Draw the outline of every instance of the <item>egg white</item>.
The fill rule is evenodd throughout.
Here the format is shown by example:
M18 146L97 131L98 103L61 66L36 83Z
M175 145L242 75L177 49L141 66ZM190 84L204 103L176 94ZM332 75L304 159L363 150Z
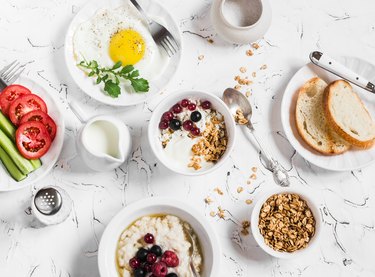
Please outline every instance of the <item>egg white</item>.
M109 52L109 48L111 37L120 30L128 29L132 29L139 33L143 38L145 42L145 52L143 58L133 66L140 71L140 77L150 80L154 79L161 73L167 62L167 57L159 48L154 41L145 22L141 18L139 13L133 6L129 5L123 5L115 9L103 9L99 10L88 20L80 25L74 33L73 42L74 53L77 63L85 59L86 61L96 60L100 66L104 66L108 67L113 66L115 62L111 58Z

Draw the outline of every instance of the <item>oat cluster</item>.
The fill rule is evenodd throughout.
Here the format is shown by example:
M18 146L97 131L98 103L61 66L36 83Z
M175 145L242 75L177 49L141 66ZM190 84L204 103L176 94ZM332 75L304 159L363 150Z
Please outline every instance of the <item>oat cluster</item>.
M245 125L249 122L248 121L244 116L243 111L241 109L237 109L236 112L236 114L234 116L235 122L240 125Z
M212 162L216 163L222 156L225 152L227 147L228 140L224 118L218 119L216 111L212 111L210 115L212 119L206 122L206 127L203 133L201 139L197 143L192 146L192 151L194 155L191 160L188 166L193 168L197 170L201 168L201 157L203 157L206 162Z
M285 252L292 252L306 247L315 233L315 220L312 213L305 200L301 199L299 195L295 194L284 193L280 194L276 194L267 199L260 211L259 222L258 226L261 234L263 235L265 243L276 251Z

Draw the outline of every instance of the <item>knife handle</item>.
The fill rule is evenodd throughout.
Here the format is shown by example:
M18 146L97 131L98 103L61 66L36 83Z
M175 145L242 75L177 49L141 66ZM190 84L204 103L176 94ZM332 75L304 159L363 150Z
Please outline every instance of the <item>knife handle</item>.
M375 93L375 85L369 81L365 78L359 75L343 65L331 58L327 55L317 51L315 51L310 54L310 60L316 65L342 78L370 92Z

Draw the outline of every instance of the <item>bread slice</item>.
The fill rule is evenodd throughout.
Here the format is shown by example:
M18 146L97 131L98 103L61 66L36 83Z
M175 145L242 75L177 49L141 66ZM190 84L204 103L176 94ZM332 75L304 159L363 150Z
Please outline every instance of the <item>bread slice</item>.
M343 80L338 80L331 83L325 90L324 100L325 112L329 123L338 134L349 143L360 148L369 148L374 144L375 138L375 124L366 108L360 98L353 90L352 86L347 82Z
M324 111L323 101L324 91L327 85L322 79L315 77L305 83L298 93L298 99L297 99L295 116L297 129L300 135L307 144L317 151L323 154L328 155L340 154L346 151L350 148L350 144L337 135L328 124Z

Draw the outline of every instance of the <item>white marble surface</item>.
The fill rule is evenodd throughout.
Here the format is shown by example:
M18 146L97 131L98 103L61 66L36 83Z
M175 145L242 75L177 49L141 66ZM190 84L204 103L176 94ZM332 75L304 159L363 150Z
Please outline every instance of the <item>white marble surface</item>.
M99 276L97 265L97 252L99 240L106 225L117 212L129 203L150 196L169 196L194 204L217 230L223 249L222 276L375 276L375 265L373 261L373 251L375 244L375 207L374 166L353 172L333 173L312 166L295 153L283 136L279 113L281 96L288 81L297 69L307 62L310 50L318 49L335 54L355 55L375 62L375 2L371 0L271 0L274 16L271 28L252 57L246 57L245 52L250 45L236 46L223 42L211 27L208 13L211 1L201 0L179 1L161 0L179 21L183 35L184 51L181 66L176 76L165 90L164 94L177 90L200 89L220 95L227 86L234 86L234 78L241 66L247 67L249 72L258 71L250 98L255 107L254 120L259 133L292 176L293 185L317 195L323 217L323 232L319 247L308 256L295 260L276 260L261 251L251 236L239 236L239 223L250 217L252 205L245 204L246 199L256 199L263 191L274 186L270 174L260 163L257 151L248 141L244 133L239 130L236 147L230 159L220 170L203 177L185 177L174 174L159 164L151 152L145 134L149 117L162 95L146 104L126 109L113 109L100 104L86 96L74 85L65 68L63 57L64 37L68 24L86 0L2 0L0 11L0 67L16 58L29 63L27 73L47 86L65 110L66 132L64 149L51 174L31 188L15 192L0 194L0 277L32 276L37 277L57 276L88 277ZM74 139L80 124L67 106L67 102L72 100L81 102L89 115L114 113L130 126L134 141L133 152L129 162L111 173L94 173L83 167L74 147ZM44 185L60 185L70 194L74 202L73 214L63 223L56 226L41 228L28 209L32 192ZM208 214L219 206L226 210L225 219L213 218ZM253 166L259 167L257 179L250 185L245 184ZM215 202L208 206L203 201L209 194ZM213 191L218 186L225 193L221 196ZM239 195L236 190L239 185L246 189ZM269 65L265 71L258 70L264 64ZM212 38L214 43L208 43L207 38ZM204 59L198 60L198 55L204 55Z

